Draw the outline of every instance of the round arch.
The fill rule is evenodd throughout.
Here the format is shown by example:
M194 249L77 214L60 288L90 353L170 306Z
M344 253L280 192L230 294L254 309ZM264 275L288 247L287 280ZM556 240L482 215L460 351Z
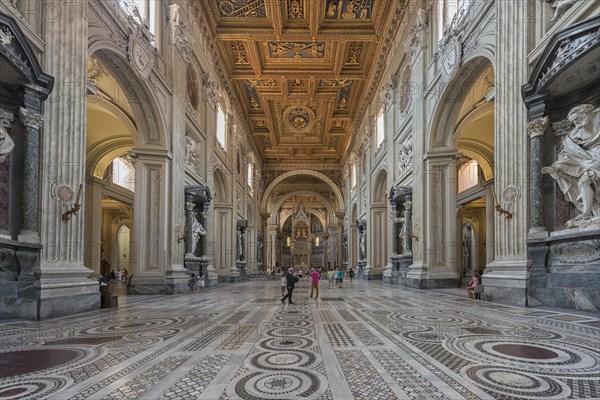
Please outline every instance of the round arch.
M428 130L428 137L426 141L426 151L430 152L438 150L448 150L453 149L454 131L455 125L462 105L470 92L472 85L468 84L475 81L484 71L490 65L494 65L493 59L489 58L487 52L483 52L484 55L477 53L473 53L469 59L465 59L454 79L447 84L433 112L434 117Z
M213 174L214 180L214 192L215 204L217 203L222 204L226 203L229 198L229 193L228 189L227 180L223 172L219 169L215 169Z
M374 194L372 204L376 204L379 205L383 204L385 205L387 201L387 197L386 193L387 189L387 171L385 168L381 168L377 174L372 194Z
M330 202L331 201L320 193L308 190L298 190L296 191L288 192L276 201L273 206L269 212L271 215L271 222L276 223L276 219L275 210L277 210L282 206L285 201L294 196L301 195L308 195L313 196L317 198L322 201L326 208L329 215L334 217L335 211L334 205Z
M123 90L133 114L136 129L131 133L136 132L138 136L134 136L134 145L138 147L149 145L158 149L167 150L170 142L165 124L165 117L159 106L159 102L147 81L139 78L131 67L123 50L116 46L105 41L99 41L90 45L88 49L88 58L94 57L101 61Z
M265 212L269 212L269 200L273 191L278 184L289 177L303 175L315 177L320 179L329 185L337 200L337 205L340 210L343 209L344 203L342 193L335 183L327 176L317 171L302 169L290 171L281 175L274 179L264 192L261 204L261 211Z

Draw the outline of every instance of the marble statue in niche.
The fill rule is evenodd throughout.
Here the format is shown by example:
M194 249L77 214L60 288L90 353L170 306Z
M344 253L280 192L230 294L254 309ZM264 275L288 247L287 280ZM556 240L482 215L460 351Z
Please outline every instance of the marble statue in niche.
M10 136L9 136L8 132L3 123L0 123L0 163L4 162L8 154L12 151L14 147L14 143Z
M198 213L196 212L195 211L192 220L192 232L193 238L192 245L192 249L191 254L195 254L197 247L199 242L200 236L205 236L207 232L199 221L198 218Z
M569 228L584 227L600 223L600 109L590 104L583 104L572 108L566 118L575 125L564 139L562 151L558 155L557 159L551 166L542 168L541 172L549 174L556 180L566 200L574 204L581 214L566 223Z

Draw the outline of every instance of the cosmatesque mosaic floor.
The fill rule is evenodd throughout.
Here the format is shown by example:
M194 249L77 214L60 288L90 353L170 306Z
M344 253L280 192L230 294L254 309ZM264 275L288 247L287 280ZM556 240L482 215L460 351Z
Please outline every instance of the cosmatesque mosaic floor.
M0 325L0 399L283 399L589 399L600 398L600 320L597 315L511 307L467 298L459 291L420 291L390 286L377 282L356 281L341 288L330 289L322 282L320 300L308 299L309 281L304 279L294 292L294 305L281 305L279 280L227 284L199 293L164 296L131 296L119 298L119 306L77 316L40 322L7 322Z

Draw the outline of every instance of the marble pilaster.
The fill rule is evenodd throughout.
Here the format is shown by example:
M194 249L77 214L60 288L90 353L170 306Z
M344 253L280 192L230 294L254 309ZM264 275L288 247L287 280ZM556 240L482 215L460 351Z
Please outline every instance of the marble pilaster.
M529 27L526 7L515 7L511 2L496 2L496 62L495 66L496 92L494 133L495 153L495 163L502 167L495 169L494 184L496 193L501 193L509 185L525 185L520 189L525 193L529 192L527 175L529 154L527 127L527 111L518 91L514 90L514 83L528 81L528 64L522 61L528 59L528 46L516 46L515 43L528 43ZM529 209L527 196L521 196L513 202L513 218L507 219L498 215L495 226L495 259L487 265L483 275L486 297L490 301L525 306L526 302L529 263L527 254L526 243L529 221Z
M85 191L86 192L84 209L86 222L84 236L84 265L99 274L100 274L101 249L102 233L101 229L102 225L102 210L101 203L103 190L105 186L105 181L89 176L86 180Z
M46 72L55 77L55 85L52 97L46 101L44 111L45 119L44 134L41 138L41 158L44 162L41 184L40 216L39 225L42 248L39 265L34 268L38 303L38 318L42 319L92 310L100 307L100 297L97 280L87 278L93 271L83 266L83 238L84 214L82 210L67 221L62 221L63 205L51 196L54 184L63 183L77 188L84 181L85 171L86 93L87 67L88 23L85 17L87 1L70 4L68 17L56 18L44 21L43 32L46 45L43 56Z

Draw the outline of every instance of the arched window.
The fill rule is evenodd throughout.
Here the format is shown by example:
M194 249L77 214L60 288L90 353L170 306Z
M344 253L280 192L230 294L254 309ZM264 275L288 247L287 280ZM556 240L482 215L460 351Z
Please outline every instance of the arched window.
M356 163L353 163L351 169L351 187L353 190L356 186Z
M460 167L458 171L458 194L472 187L476 186L479 182L479 165L475 160L471 160L465 164Z
M385 127L384 120L385 116L384 112L384 108L382 107L377 117L376 124L376 137L377 141L376 145L378 149L383 142L385 138Z
M143 23L146 24L151 33L155 35L155 39L154 43L157 43L156 37L158 33L157 24L157 6L161 2L154 0L119 0L120 7L128 14L135 18L134 7L138 10Z
M133 192L135 184L135 170L133 164L126 159L122 157L118 157L113 160L112 165L112 183L120 186Z
M250 192L254 191L253 190L253 173L254 175L253 168L253 163L251 162L249 163L248 164L247 177L247 181Z
M216 134L217 140L223 149L226 149L226 123L225 114L219 104L217 107L217 129Z
M288 236L287 239L287 247L290 247L291 245L291 237Z

